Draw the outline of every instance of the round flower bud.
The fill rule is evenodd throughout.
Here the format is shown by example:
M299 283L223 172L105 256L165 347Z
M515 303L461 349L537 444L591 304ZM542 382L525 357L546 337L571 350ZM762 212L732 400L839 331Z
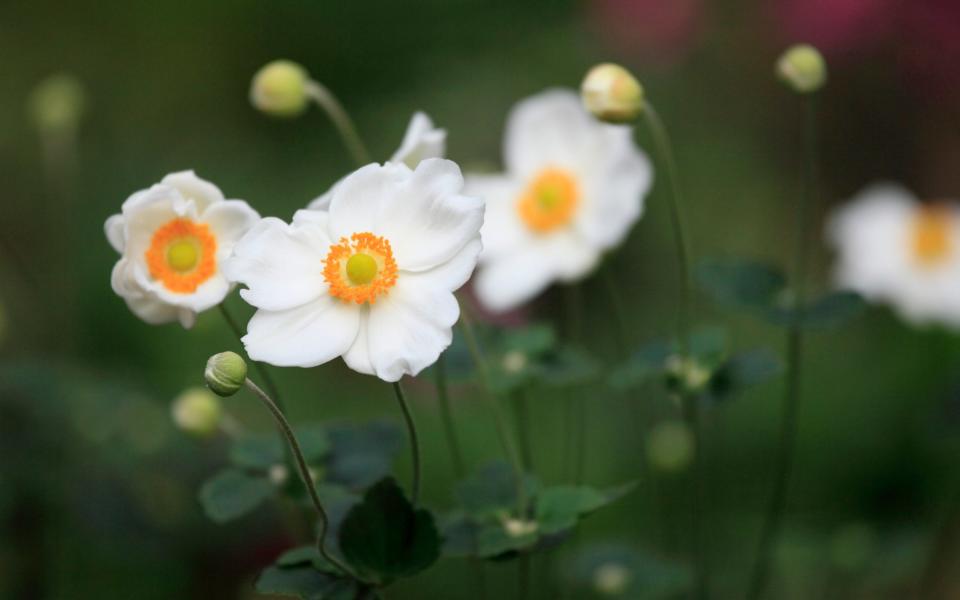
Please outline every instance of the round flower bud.
M594 588L599 594L607 596L620 596L627 590L632 578L630 570L624 565L614 562L610 562L599 565L595 570L593 574L593 582Z
M246 379L247 366L243 358L233 352L223 352L212 356L208 361L204 372L204 376L207 386L215 393L224 397L232 396L243 386Z
M694 439L689 427L681 421L666 421L656 425L651 431L647 439L646 450L650 463L655 467L667 472L675 472L685 469L690 463L695 453Z
M203 388L190 388L177 397L172 404L171 411L174 422L181 430L199 437L210 437L218 431L223 414L220 400L208 390Z
M308 104L307 89L309 76L306 70L298 64L287 60L275 60L262 67L253 77L250 93L250 99L255 108L269 115L277 117L293 117L302 113Z
M581 85L581 97L585 108L598 119L610 123L627 123L636 120L643 110L643 88L634 76L623 67L610 63L604 63L593 67L587 74Z
M827 77L826 64L822 55L815 47L805 44L799 44L788 48L777 61L776 70L778 77L797 93L805 94L817 91L826 83Z
M66 74L57 74L48 77L39 83L31 92L28 103L28 112L36 127L42 132L56 133L70 130L76 127L83 115L86 105L86 95L83 85L76 77Z

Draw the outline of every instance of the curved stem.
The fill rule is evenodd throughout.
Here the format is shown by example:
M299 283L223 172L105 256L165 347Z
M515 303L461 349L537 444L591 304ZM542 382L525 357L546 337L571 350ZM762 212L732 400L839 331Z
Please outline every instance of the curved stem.
M348 567L327 551L325 544L325 539L329 524L329 518L321 502L312 476L292 428L280 409L270 396L248 378L244 382L247 388L255 394L270 411L287 442L294 457L301 479L318 514L320 525L320 529L316 543L318 551L323 558L347 575L355 578L354 574Z
M531 472L533 468L533 456L532 443L530 437L530 426L529 405L526 391L522 388L518 388L513 393L512 403L513 405L517 431L520 445L520 450L523 467L525 471Z
M271 397L281 409L284 407L279 391L275 383L264 364L259 362L250 360L253 364L258 374ZM218 306L221 315L243 348L242 338L244 333L236 321L226 307L222 301Z
M629 345L626 335L626 314L617 282L612 272L608 262L602 266L601 273L610 300L610 304L615 328L614 338L616 342L620 360L626 358L629 353Z
M321 83L312 80L307 82L306 90L308 97L314 101L327 115L334 125L341 139L357 166L362 166L371 163L370 154L358 133L354 123L345 109L333 93Z
M747 598L753 600L762 596L769 577L771 556L782 522L794 460L798 422L799 403L801 396L801 377L803 353L803 331L796 317L791 323L787 336L787 378L777 460L776 477L769 507L761 531L755 565ZM805 194L797 209L798 232L795 242L794 269L794 310L796 314L802 309L806 294L806 286L808 243L812 206L817 195L818 173L816 126L816 97L812 94L805 98L804 115Z
M411 502L415 507L418 503L420 494L421 482L421 463L419 441L416 426L408 403L399 381L393 383L393 387L396 397L401 409L408 432L411 449L413 476L411 498Z
M440 413L447 443L454 469L455 476L460 479L466 476L466 470L462 452L452 414L452 408L450 403L445 361L445 356L441 353L436 364L435 380Z
M481 379L481 385L495 423L499 440L505 452L513 470L517 499L518 518L525 518L527 513L528 501L524 479L524 474L520 458L510 433L499 403L490 390L490 380L487 364L476 337L470 317L465 310L461 310L461 326L468 348Z

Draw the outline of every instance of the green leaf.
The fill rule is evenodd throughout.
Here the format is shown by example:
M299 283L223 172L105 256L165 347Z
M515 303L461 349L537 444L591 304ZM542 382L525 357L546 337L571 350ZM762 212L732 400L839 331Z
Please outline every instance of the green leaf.
M503 524L495 521L481 526L477 536L477 555L482 558L501 558L506 554L531 548L536 544L539 538L539 530L533 530L517 535L511 535Z
M609 385L615 389L624 390L638 386L662 374L667 360L673 352L673 347L671 343L665 340L657 340L643 345L624 362L613 370L608 378Z
M266 470L277 464L284 464L284 453L283 444L278 434L271 433L269 434L247 434L235 440L229 449L229 459L234 465L244 468Z
M742 352L735 354L720 366L715 373L710 383L709 390L709 399L716 402L725 400L734 395L741 392L750 387L763 383L780 375L783 367L779 357L776 353L768 349L761 348Z
M426 509L414 509L394 480L390 478L385 478L369 489L364 496L364 500L349 512L341 526L339 534L340 547L345 559L363 575L381 583L387 583L399 577L411 576L427 568L439 558L440 540L431 514Z
M393 421L374 421L363 425L349 424L338 424L327 428L330 446L326 464L326 480L355 490L365 488L389 473L394 459L403 444L403 432Z
M782 273L774 267L757 262L731 259L712 259L701 262L696 269L696 279L702 289L716 301L736 308L761 309L774 306L778 296L786 287L786 279Z
M778 308L771 311L769 315L770 320L776 324L786 326L795 324L807 329L824 329L838 326L843 324L862 313L866 305L862 298L858 294L842 291L828 293L799 310L784 308Z
M221 472L205 483L200 490L199 497L204 510L208 517L218 523L223 523L239 517L251 511L274 494L275 488L271 482L264 477L251 476L238 469L228 469Z
M482 466L475 472L455 486L455 493L461 506L466 512L475 517L495 516L507 512L515 512L518 502L514 470L505 461L493 461ZM538 487L535 477L528 475L524 478L528 497L533 497Z
M480 527L476 522L465 513L459 511L443 515L440 521L440 531L443 542L442 549L442 555L449 557L457 557L462 558L466 557L477 556L478 548L478 538Z
M556 342L556 336L552 326L545 324L536 324L521 328L504 330L500 346L500 353L503 354L510 351L517 351L534 357L553 348Z
M261 593L295 597L307 600L352 600L357 597L359 592L357 584L345 578L319 571L310 566L283 567L275 565L263 571L257 580L255 586L256 591Z
M537 497L535 514L542 534L553 534L575 526L579 519L618 499L633 489L636 484L631 483L602 491L586 486L577 486L565 485L548 488L541 491Z

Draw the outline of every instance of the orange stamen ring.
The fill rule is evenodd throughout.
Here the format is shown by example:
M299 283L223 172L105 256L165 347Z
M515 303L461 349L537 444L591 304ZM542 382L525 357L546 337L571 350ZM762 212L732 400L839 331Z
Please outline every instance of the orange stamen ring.
M397 276L397 268L389 242L385 239L366 232L353 234L350 238L342 237L338 244L332 246L324 261L323 275L329 286L330 294L341 300L358 304L369 303L373 304L379 296L385 293L396 284ZM347 267L348 261L357 254L363 254L373 259L376 264L376 270L367 283L358 283L349 275Z
M208 280L216 273L217 267L216 255L217 243L215 236L210 232L208 225L194 222L188 219L177 218L166 223L154 232L150 246L144 255L150 275L168 290L175 293L187 294L195 292L199 286Z

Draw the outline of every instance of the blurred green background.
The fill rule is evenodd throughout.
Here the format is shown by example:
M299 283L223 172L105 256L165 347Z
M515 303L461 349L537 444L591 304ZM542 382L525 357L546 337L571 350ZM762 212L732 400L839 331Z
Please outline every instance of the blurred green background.
M256 573L292 542L270 507L225 527L205 520L195 496L198 485L224 463L224 440L197 441L176 430L168 416L171 399L199 383L207 356L239 345L214 312L202 315L195 330L144 325L111 292L108 276L116 258L101 229L127 196L173 171L190 168L265 214L288 218L352 167L331 126L317 110L290 122L271 120L253 110L247 99L249 78L264 62L281 57L296 60L340 96L374 153L383 160L396 148L411 113L422 109L450 133L448 155L469 170L497 168L504 117L514 101L552 86L574 87L594 62L615 59L637 72L675 138L697 256L746 256L784 263L792 246L794 206L800 197L799 104L772 77L772 62L790 41L813 41L825 51L831 70L821 112L824 187L818 217L874 179L899 180L926 198L954 197L960 188L959 11L949 0L775 0L613 0L539 2L462 0L334 2L65 2L7 0L0 8L0 596L6 598L246 598ZM956 458L960 453L960 341L950 331L910 329L880 307L842 329L810 337L797 460L772 598L918 598L924 580L935 598L960 597ZM781 395L775 380L709 412L706 422L709 554L715 598L741 598L770 488ZM628 339L635 345L670 333L675 300L676 264L660 177L630 238L609 261L628 303ZM641 402L651 422L676 419L677 410L655 385L625 399L600 388L576 390L587 397L585 481L604 486L637 477L641 444L625 415L625 401ZM588 520L581 542L623 542L682 561L689 499L683 472L658 473L659 504L638 493ZM338 360L315 370L275 370L293 421L399 416L386 383L354 373ZM541 479L558 484L568 477L571 437L564 427L568 399L546 389L533 392L534 458ZM436 508L450 507L452 474L429 376L407 385L424 435L426 502ZM73 140L39 130L28 108L34 87L57 72L76 76L87 100ZM489 416L470 384L455 389L456 419L471 465L499 456ZM430 571L389 591L389 598L473 598L465 561L445 560ZM581 284L586 347L612 364L618 358L604 286L594 276ZM726 326L732 346L783 348L781 331L714 308L702 298L698 322ZM563 550L535 562L537 597L550 598L565 566ZM243 393L228 402L229 410L250 429L271 429L266 413ZM564 322L564 291L553 289L528 309L531 319ZM514 590L513 564L490 567L493 589L510 598ZM827 286L830 256L818 245L814 284ZM253 312L233 293L227 304L245 319ZM395 470L403 482L410 470L405 451Z

